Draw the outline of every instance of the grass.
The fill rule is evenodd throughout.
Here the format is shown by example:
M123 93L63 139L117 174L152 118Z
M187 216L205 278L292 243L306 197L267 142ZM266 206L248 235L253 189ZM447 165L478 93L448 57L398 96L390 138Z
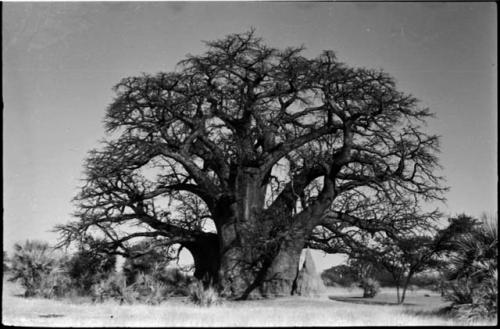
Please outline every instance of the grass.
M160 326L164 327L187 326L201 327L248 326L370 326L386 325L391 326L416 325L432 325L453 326L466 324L439 315L438 310L447 305L437 294L424 291L418 291L407 296L408 304L402 305L390 305L395 299L395 294L390 290L385 289L368 304L355 303L362 294L361 290L350 290L339 288L330 288L326 294L319 298L291 297L272 300L260 300L237 302L225 302L221 305L208 308L199 307L189 303L184 297L172 298L159 305L120 305L114 302L106 302L102 304L94 304L82 299L69 302L65 300L50 300L34 298L24 298L17 296L21 291L17 286L4 280L2 316L4 325L67 327L87 327L91 326L114 327L128 326L151 327Z

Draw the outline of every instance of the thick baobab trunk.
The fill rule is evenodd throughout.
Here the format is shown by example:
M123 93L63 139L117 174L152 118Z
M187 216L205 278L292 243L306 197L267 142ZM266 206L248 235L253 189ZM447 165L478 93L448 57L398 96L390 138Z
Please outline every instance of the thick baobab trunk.
M300 256L306 240L314 226L314 219L320 218L325 207L301 213L301 218L292 218L290 206L284 203L282 207L270 211L264 210L265 186L257 173L250 169L238 174L234 181L234 197L225 199L225 204L219 204L217 208L217 217L216 221L220 244L219 286L223 295L238 298L267 297L291 295L294 282L297 276Z
M288 241L283 243L278 254L273 260L272 264L268 270L265 278L260 287L260 292L263 296L270 297L275 297L291 295L293 292L299 269L300 256L304 245L303 236L298 241Z
M261 254L265 232L261 232L262 228L259 224L259 217L262 213L265 195L265 186L261 185L260 173L250 167L235 174L233 185L234 195L222 200L217 207L217 228L219 236L220 252L219 285L224 296L239 297L247 295L259 275L259 271L265 262Z
M288 296L292 294L293 286L297 276L301 252L304 245L304 239L300 238L296 240L274 241L274 238L265 235L253 240L249 239L241 239L246 240L246 244L242 244L236 247L228 247L226 253L222 255L221 266L219 273L221 279L220 282L225 295L240 298L269 297ZM255 232L249 232L249 235L254 235Z
M304 247L306 238L312 229L311 225L284 225L280 218L272 218L265 222L261 221L256 222L254 226L241 225L224 226L223 235L228 241L233 241L233 244L226 244L221 259L221 268L219 272L221 279L221 284L227 295L242 298L291 296L298 271L301 252Z

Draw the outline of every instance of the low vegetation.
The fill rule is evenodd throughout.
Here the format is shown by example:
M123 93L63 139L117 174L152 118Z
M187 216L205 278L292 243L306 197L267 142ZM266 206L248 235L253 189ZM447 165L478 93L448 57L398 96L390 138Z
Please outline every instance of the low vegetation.
M380 289L380 285L378 281L374 279L370 278L366 278L361 280L360 286L363 290L363 297L366 298L372 298L376 296L379 293Z
M81 249L70 258L65 265L68 275L74 284L76 289L81 293L88 292L91 286L105 279L114 271L116 262L116 257L112 255L97 252L93 250L85 249Z
M53 291L58 291L57 287L61 280L61 273L60 269L62 261L54 253L47 243L36 241L28 241L23 244L15 244L14 247L15 252L11 260L10 277L10 281L19 281L22 286L25 290L23 295L26 297L36 296L53 297Z
M193 304L206 307L221 304L221 299L218 294L215 288L211 285L205 286L202 282L198 281L193 283L190 287L189 299Z
M88 298L93 302L117 301L121 304L143 303L150 305L157 305L173 296L187 296L191 293L190 285L194 280L178 268L170 268L162 267L157 263L147 269L147 273L142 272L134 273L138 268L132 266L133 270L128 272L119 272L115 270L116 260L114 256L85 249L80 249L71 256L58 251L51 247L47 243L38 241L27 241L23 244L16 244L14 253L8 273L10 281L18 281L24 290L23 295L27 297L38 297L51 299L80 297ZM202 304L209 305L213 304L212 300L200 294ZM130 263L125 262L125 266L130 269Z
M153 263L154 258L144 258L139 262L125 262L123 271L116 271L116 258L90 250L81 249L72 255L65 254L40 241L27 241L22 244L16 244L11 258L7 261L4 252L4 271L10 280L18 283L24 297L69 300L73 305L78 298L104 305L115 302L120 305L139 304L154 306L164 303L171 303L174 297L181 297L183 303L205 307L225 308L224 304L216 288L206 282L198 281L178 268L167 267L168 261ZM469 230L453 237L439 267L422 272L414 276L408 287L413 304L419 290L420 304L427 305L425 298L429 297L440 302L431 310L414 310L413 316L430 316L440 318L444 321L461 321L468 324L496 321L497 309L498 274L497 270L498 244L497 222L496 218L482 221L466 220L475 225ZM328 295L330 301L354 303L368 305L411 305L389 300L395 296L394 287L382 286L377 278L384 277L383 269L359 259L352 259L348 263L324 271L321 277L328 286L345 288L329 288L328 294L341 291L341 296ZM422 289L429 289L427 294L422 295ZM354 294L358 297L345 297ZM408 315L408 309L402 313ZM228 302L235 305L239 302Z
M483 216L482 220L469 232L458 237L455 242L455 248L448 265L449 290L445 293L445 298L452 302L451 311L456 317L467 320L485 318L497 318L498 282L498 227L497 216L491 217Z

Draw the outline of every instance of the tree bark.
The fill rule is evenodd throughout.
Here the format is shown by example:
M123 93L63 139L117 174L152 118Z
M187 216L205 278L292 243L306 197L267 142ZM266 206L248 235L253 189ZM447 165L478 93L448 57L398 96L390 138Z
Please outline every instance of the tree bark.
M262 182L262 175L251 169L239 171L234 180L234 194L230 197L225 198L225 204L218 205L219 212L216 221L218 231L220 248L219 287L224 296L244 299L258 297L274 297L291 295L298 272L298 267L301 253L307 238L311 233L314 226L331 200L325 200L320 207L314 207L293 217L289 204L283 202L283 207L264 210L265 186Z
M411 273L409 273L407 279L405 281L403 288L401 299L399 303L402 304L404 303L406 292L410 282L411 278L413 274Z
M221 199L217 206L216 223L219 236L220 254L219 285L222 295L237 298L249 294L249 288L256 285L256 278L263 275L264 268L269 261L266 257L265 250L267 246L264 242L267 235L266 229L260 223L264 203L266 188L261 182L261 173L253 168L240 168L234 175L231 185L234 193Z
M247 238L248 244L226 249L226 253L222 256L221 267L219 273L221 279L220 284L223 289L224 295L242 299L251 298L288 296L292 294L295 281L297 277L300 258L305 241L303 236L296 239L290 239L274 241L274 237L265 236L266 239L255 239L254 242ZM267 239L267 243L262 241Z
M271 263L266 276L260 288L260 291L263 296L270 297L288 296L294 293L296 281L299 270L299 265L301 253L305 243L304 235L300 236L294 234L290 234L289 238L282 242L278 253Z

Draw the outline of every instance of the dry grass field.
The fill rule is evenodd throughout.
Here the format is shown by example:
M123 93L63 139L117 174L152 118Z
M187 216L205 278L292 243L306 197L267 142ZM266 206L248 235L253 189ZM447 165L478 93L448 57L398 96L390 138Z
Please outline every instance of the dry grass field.
M19 296L22 291L18 286L4 280L2 303L2 324L19 326L82 327L96 326L101 327L119 327L123 326L144 327L160 327L191 326L199 327L248 326L363 326L368 325L379 326L432 325L451 326L468 324L438 315L438 310L446 305L436 293L425 291L410 292L405 305L394 305L395 296L393 291L385 289L376 297L370 300L359 298L361 291L336 288L330 288L326 294L318 298L294 297L261 301L226 302L219 306L203 308L187 303L184 298L172 299L157 306L139 305L119 305L113 302L106 302L102 304L93 304L87 300L50 300L34 298L27 299Z

